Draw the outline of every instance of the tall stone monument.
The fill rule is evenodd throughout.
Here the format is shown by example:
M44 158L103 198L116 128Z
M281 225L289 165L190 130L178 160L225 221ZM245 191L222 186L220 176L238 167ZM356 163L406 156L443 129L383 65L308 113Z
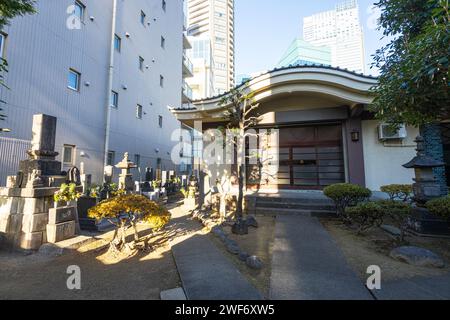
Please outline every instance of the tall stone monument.
M47 225L49 221L49 210L54 206L53 195L66 180L66 176L61 175L61 163L54 158L59 154L55 151L56 117L40 114L33 117L32 136L32 146L28 152L29 158L19 163L19 171L16 176L7 177L7 188L0 188L0 232L5 234L6 243L13 247L25 249L38 249L42 244L47 242Z

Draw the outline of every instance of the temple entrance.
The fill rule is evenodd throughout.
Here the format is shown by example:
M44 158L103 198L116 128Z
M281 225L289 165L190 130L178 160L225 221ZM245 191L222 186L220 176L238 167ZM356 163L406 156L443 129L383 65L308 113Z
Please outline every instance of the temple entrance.
M278 172L259 181L259 175L254 173L258 171L257 166L247 166L247 180L249 185L254 186L259 182L259 187L271 187L279 189L322 189L326 186L336 183L345 182L345 174L342 137L342 126L339 124L331 124L329 125L299 126L293 127L283 127L279 129L279 147L274 149L278 149L279 165Z

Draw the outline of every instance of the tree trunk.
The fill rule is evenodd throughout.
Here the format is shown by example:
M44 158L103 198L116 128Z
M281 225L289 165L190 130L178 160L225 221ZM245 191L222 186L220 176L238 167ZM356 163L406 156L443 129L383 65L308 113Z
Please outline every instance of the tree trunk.
M239 165L238 180L239 186L237 204L237 215L238 219L242 219L243 215L243 197L244 179L243 175L244 165L242 164Z

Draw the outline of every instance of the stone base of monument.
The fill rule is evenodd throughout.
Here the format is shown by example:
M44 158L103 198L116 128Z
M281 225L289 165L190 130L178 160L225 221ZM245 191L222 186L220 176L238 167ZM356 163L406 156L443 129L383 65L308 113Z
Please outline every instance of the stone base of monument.
M0 197L4 198L0 202L0 233L4 233L4 242L8 247L29 250L35 250L39 248L42 243L46 242L47 236L46 226L49 219L48 211L53 205L53 194L59 188L40 188L36 189L18 188L0 188Z
M73 206L63 206L65 207L53 208L49 209L49 219L48 223L46 227L47 237L47 242L51 243L55 243L61 241L74 237L76 233L76 227L77 207Z
M408 226L411 231L416 235L429 236L450 236L450 222L442 219L433 215L425 208L415 207L408 222Z

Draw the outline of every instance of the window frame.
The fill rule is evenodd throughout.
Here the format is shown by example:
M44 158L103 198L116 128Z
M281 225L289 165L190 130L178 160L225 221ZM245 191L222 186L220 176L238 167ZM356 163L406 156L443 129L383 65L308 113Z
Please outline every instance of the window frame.
M69 78L66 80L68 80L67 87L68 88L73 91L78 92L80 92L81 74L81 73L77 71L77 70L73 68L69 68L69 77L70 75L70 74L74 74L78 77L77 78L76 88L72 87L71 86L69 82Z
M63 146L62 158L62 162L63 166L73 166L75 163L75 157L76 147L75 145L65 144ZM71 154L70 155L71 157L70 162L66 161L65 156L66 158L66 149L70 149Z
M113 90L111 90L110 99L110 107L112 107L118 109L119 105L119 93Z
M166 0L162 0L162 9L165 13L166 12L167 2Z
M141 56L139 56L139 63L138 67L139 65L139 70L144 71L144 67L145 59Z
M164 76L162 75L160 75L160 87L163 88L164 86Z
M0 58L4 58L5 54L5 45L7 37L6 33L0 32L1 43L0 44Z
M115 156L116 152L112 150L108 150L107 157L107 165L112 166L114 166L115 158Z
M115 33L114 40L114 47L116 51L120 53L121 51L121 46L122 42L120 41L122 41L121 37L116 34Z
M141 155L139 154L134 154L134 162L138 169L139 167L140 169L141 163Z
M137 104L136 107L136 118L140 120L143 118L143 106L139 104Z
M160 115L158 117L158 122L159 128L163 128L163 117L164 116Z
M147 15L146 14L143 10L141 10L140 17L140 21L143 26L145 26L146 20Z
M83 22L85 21L85 17L86 5L79 0L75 0L74 4L75 8L74 14L79 18L81 22ZM76 7L82 8L81 9L81 16L76 15Z
M164 49L165 49L165 45L166 41L165 37L161 35L161 48Z

